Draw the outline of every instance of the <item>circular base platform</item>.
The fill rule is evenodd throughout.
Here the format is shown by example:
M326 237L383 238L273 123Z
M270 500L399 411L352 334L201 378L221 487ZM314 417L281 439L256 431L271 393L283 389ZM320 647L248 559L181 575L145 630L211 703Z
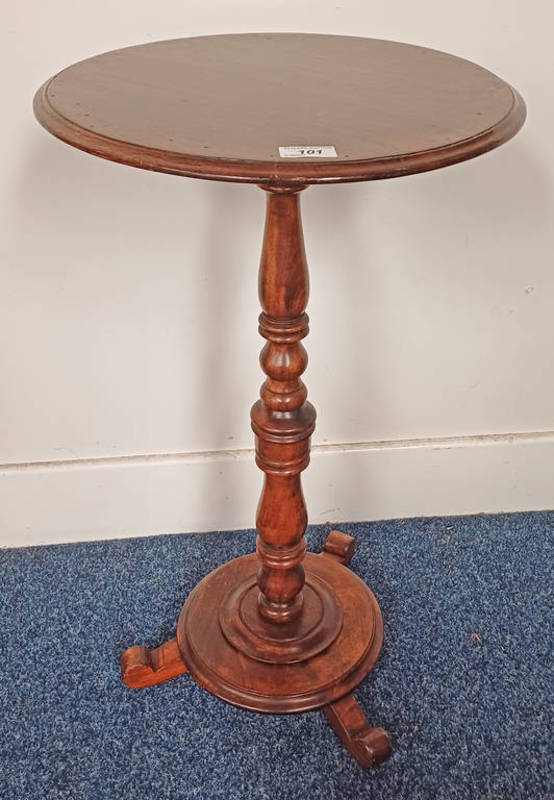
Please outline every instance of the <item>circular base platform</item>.
M179 616L177 636L180 651L189 671L199 684L213 694L233 704L252 710L273 713L285 713L305 711L327 705L353 690L372 669L380 653L383 637L383 623L378 603L369 588L349 569L330 558L308 552L304 560L307 587L324 587L342 613L342 627L327 647L305 658L300 652L293 663L272 663L261 659L254 645L250 655L244 652L239 623L239 640L235 641L224 610L232 606L240 585L248 591L253 585L259 565L258 557L254 554L231 561L209 574L191 593ZM222 630L221 619L226 627L227 637Z
M231 591L220 605L219 614L220 627L226 639L234 648L256 660L271 663L297 663L311 658L328 647L338 635L343 625L342 610L331 588L312 573L307 574L303 590L300 616L291 621L277 624L262 617L259 612L258 605L259 590L255 572Z

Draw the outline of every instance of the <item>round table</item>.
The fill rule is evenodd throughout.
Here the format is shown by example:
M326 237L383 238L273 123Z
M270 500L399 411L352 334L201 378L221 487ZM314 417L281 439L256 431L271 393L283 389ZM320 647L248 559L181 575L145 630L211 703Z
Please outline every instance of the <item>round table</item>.
M257 514L257 553L228 562L204 578L187 598L178 622L176 638L153 650L135 644L121 656L123 680L132 688L148 687L187 672L209 691L231 703L252 710L281 713L323 709L336 732L361 766L373 766L389 756L391 744L384 730L369 725L352 692L374 666L382 646L383 626L379 605L369 588L347 568L354 551L354 539L332 530L321 554L306 553L305 530L308 519L299 474L307 467L316 414L301 378L308 359L301 340L308 334L308 273L304 250L299 203L300 192L310 185L389 178L435 169L477 156L502 144L518 132L525 119L525 105L516 91L498 77L471 62L431 49L375 39L324 35L263 33L184 38L116 50L77 63L48 80L35 95L34 108L39 122L58 138L89 153L132 166L189 177L256 183L267 192L267 216L259 275L260 333L266 341L259 360L267 377L251 413L257 464L266 475Z

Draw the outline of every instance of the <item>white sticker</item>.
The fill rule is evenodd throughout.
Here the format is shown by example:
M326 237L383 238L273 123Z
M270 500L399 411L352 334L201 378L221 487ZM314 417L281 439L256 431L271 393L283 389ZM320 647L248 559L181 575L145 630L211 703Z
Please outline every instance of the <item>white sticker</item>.
M334 146L330 145L301 145L299 146L279 146L279 154L281 158L335 158L338 156Z

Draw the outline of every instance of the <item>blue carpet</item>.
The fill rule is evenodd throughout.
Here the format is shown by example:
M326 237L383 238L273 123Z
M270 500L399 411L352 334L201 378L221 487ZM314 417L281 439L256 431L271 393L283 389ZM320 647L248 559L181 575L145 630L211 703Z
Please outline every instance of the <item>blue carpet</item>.
M387 729L394 743L392 759L374 771L362 771L346 753L319 712L288 716L268 716L235 709L201 690L189 675L147 690L131 691L120 683L118 659L125 647L139 642L154 647L173 635L180 606L197 581L217 565L253 549L252 531L200 535L180 535L0 551L0 622L2 650L0 800L106 800L137 797L146 800L274 800L428 798L434 799L554 798L554 781L550 767L552 708L550 617L553 512L429 519L341 525L342 530L357 537L358 549L351 568L371 585L381 604L385 621L385 646L378 666L356 693L371 722ZM309 529L310 548L319 551L327 531L323 527Z

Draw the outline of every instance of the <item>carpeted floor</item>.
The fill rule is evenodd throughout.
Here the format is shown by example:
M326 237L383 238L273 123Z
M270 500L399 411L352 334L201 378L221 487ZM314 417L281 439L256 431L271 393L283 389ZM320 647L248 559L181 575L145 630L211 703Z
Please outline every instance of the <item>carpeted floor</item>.
M114 798L224 800L416 799L554 798L554 780L551 767L553 703L550 626L552 549L554 512L506 515L345 524L340 529L357 537L358 549L351 568L371 585L382 606L386 637L381 661L356 694L370 721L389 730L394 750L390 760L373 772L360 769L336 739L320 712L287 716L268 716L235 709L201 690L189 675L147 690L131 691L120 683L118 659L125 647L139 642L154 647L173 635L179 610L188 592L203 575L228 559L253 550L252 531L199 535L183 535L0 551L2 679L0 683L0 800L110 800ZM318 527L309 531L310 548L319 552L327 530Z

